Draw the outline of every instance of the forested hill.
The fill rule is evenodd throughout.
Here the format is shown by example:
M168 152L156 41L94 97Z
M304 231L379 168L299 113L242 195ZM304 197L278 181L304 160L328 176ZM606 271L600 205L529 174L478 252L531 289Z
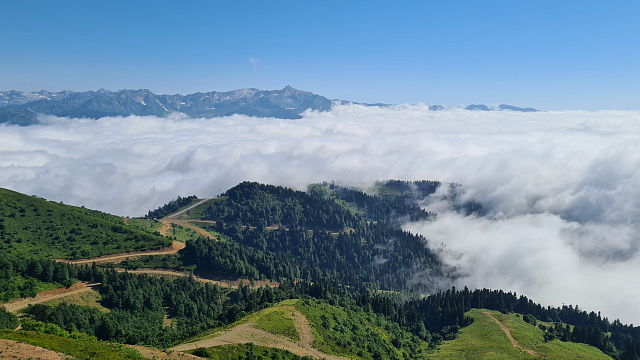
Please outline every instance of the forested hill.
M400 198L372 196L359 191L325 184L311 186L307 192L297 191L283 187L245 182L228 190L222 197L196 207L188 212L191 217L216 221L215 231L224 235L229 240L221 244L200 239L188 242L183 254L184 264L196 266L199 271L222 270L231 275L256 279L325 281L361 288L402 291L407 290L434 291L433 283L441 281L444 276L437 256L426 247L426 238L401 230L398 218L427 219L432 215ZM421 280L415 281L419 275Z

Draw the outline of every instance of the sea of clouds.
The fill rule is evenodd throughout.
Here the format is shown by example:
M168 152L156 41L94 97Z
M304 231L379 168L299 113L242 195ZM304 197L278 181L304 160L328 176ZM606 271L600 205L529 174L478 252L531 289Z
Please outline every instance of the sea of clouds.
M640 324L640 157L640 111L561 112L522 113L507 111L482 112L461 110L429 111L426 105L406 105L387 108L347 105L334 107L331 112L306 112L301 120L261 119L242 116L196 120L177 113L165 118L132 116L103 118L98 120L42 117L43 125L24 127L0 125L0 186L53 200L128 216L140 216L178 196L212 197L246 179L304 189L308 183L334 180L344 185L366 188L379 179L419 180L424 179L459 183L458 197L482 202L485 212L482 216L462 216L438 195L422 200L422 206L439 214L437 221L405 224L405 229L425 235L434 249L444 248L442 259L458 277L456 286L501 288L523 294L546 305L578 304L585 310L601 310L604 317Z

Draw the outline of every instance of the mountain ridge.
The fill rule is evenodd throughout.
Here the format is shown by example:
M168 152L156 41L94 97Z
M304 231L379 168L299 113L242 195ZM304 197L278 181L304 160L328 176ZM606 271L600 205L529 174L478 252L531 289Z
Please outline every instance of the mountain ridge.
M378 103L374 104L359 103L343 100L331 100L323 96L308 91L298 90L288 85L281 90L262 90L254 88L241 89L223 92L198 92L186 95L176 94L156 94L147 89L109 91L104 89L77 92L66 90L58 92L44 90L29 93L15 90L0 91L0 124L4 123L25 126L39 124L38 114L95 119L107 116L166 116L174 112L180 112L192 117L211 118L234 115L243 115L259 117L272 117L284 119L300 119L301 113L309 109L317 111L329 111L334 103L343 105L353 103L368 106L390 106ZM538 110L531 108L523 108L502 104L496 107L472 104L467 106L447 107L440 105L433 105L428 108L435 111L457 108L476 111L513 111L530 112Z

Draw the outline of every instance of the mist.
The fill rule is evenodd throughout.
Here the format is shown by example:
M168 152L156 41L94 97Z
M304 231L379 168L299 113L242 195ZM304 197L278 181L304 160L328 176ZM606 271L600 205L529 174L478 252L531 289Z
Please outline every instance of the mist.
M345 105L336 107L330 112L306 112L301 120L266 119L238 116L210 119L193 119L177 113L165 118L133 116L104 118L96 120L43 117L41 125L24 127L0 125L0 186L28 194L125 216L140 216L178 196L212 197L246 179L304 189L309 183L331 181L366 189L378 179L433 180L463 184L457 188L459 200L471 199L482 203L485 212L481 215L463 216L438 194L421 201L422 206L438 213L437 221L405 224L405 228L429 238L426 246L442 250L441 259L457 277L456 286L499 288L525 295L545 305L579 304L582 309L600 311L606 317L639 324L640 270L640 111L560 112L523 113L507 111L482 112L461 110L429 111L425 105L405 105L386 108Z

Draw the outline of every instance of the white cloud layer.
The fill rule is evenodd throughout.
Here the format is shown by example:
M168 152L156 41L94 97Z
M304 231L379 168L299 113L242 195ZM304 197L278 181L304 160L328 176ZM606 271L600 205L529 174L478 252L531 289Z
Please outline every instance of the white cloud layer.
M626 322L640 323L640 224L640 112L630 111L517 113L511 112L430 111L423 105L386 108L340 105L327 113L307 112L301 120L259 119L240 116L212 119L193 119L177 114L164 118L131 116L103 118L96 120L45 117L46 124L26 127L0 125L0 186L54 200L123 215L140 215L180 195L212 196L246 179L304 189L307 183L334 180L346 185L365 186L378 179L438 180L463 184L462 196L480 201L489 212L483 217L465 217L450 211L446 202L425 201L425 206L441 213L436 222L407 224L407 229L424 234L435 249L444 244L443 260L461 276L457 286L501 288L519 292L548 305L574 304Z

